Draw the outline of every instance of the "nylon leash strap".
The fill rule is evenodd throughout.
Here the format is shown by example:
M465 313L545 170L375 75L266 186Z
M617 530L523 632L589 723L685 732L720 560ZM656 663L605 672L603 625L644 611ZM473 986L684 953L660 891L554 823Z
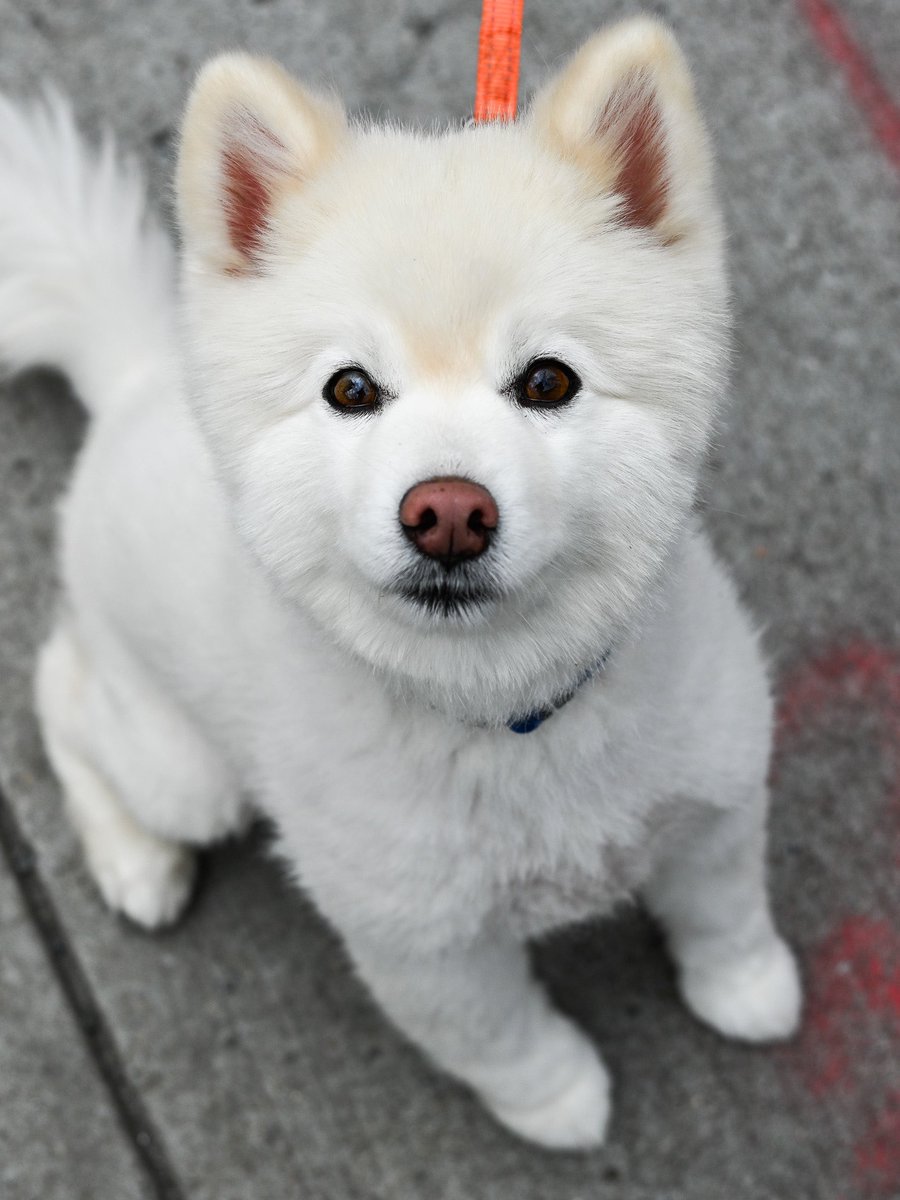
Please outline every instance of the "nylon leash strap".
M516 116L524 0L483 0L479 41L474 118L476 122L513 120Z

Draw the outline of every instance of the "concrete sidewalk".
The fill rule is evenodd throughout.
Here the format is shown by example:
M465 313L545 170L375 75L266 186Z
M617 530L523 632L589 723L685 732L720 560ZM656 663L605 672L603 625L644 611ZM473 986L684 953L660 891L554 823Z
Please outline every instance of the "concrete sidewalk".
M60 380L37 372L0 388L0 1135L1 1200L353 1200L898 1200L900 1196L900 362L900 174L889 159L890 111L876 133L838 64L825 51L822 0L673 1L645 6L672 20L694 65L718 151L731 242L737 340L733 399L708 474L705 509L717 543L766 629L782 703L775 769L773 876L780 922L802 953L810 996L805 1031L792 1047L756 1051L725 1043L694 1023L680 1005L656 934L638 913L561 935L537 950L537 963L560 1002L598 1039L616 1080L615 1112L609 1145L598 1154L550 1156L508 1138L459 1087L433 1072L388 1026L350 972L338 941L265 853L265 832L209 855L196 902L175 932L150 938L109 916L92 890L63 817L30 711L32 657L54 609L53 507L82 434L82 416ZM166 205L173 136L192 73L216 49L241 46L273 55L303 77L335 84L351 106L418 121L464 117L472 102L479 4L399 0L363 6L347 0L154 0L0 0L0 88L19 95L50 79L72 95L89 128L112 125L147 164L156 200ZM603 21L635 10L618 2L598 8L580 0L529 0L522 80L526 91ZM900 28L895 0L839 0L846 22L900 104Z

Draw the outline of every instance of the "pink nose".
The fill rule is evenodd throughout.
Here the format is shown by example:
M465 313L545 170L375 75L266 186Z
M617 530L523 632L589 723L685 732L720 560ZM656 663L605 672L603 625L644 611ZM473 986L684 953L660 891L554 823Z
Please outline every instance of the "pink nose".
M407 535L421 553L440 560L447 566L481 554L487 547L492 531L496 529L499 519L497 505L490 493L482 486L462 478L446 477L418 483L406 493L400 504L399 519Z

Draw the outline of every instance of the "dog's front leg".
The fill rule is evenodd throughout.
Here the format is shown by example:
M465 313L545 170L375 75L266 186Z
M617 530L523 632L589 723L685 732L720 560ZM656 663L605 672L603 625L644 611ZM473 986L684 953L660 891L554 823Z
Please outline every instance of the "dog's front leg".
M733 811L707 810L681 833L677 843L664 853L644 891L647 903L665 929L679 972L679 983L684 1000L694 1014L726 1036L752 1041L777 1040L791 1035L798 1023L801 999L797 969L792 953L774 927L768 897L765 866L765 822L767 798L761 790L752 804Z
M368 941L349 946L360 973L394 1022L441 1067L473 1088L498 1120L520 1136L555 1149L597 1146L603 1139L609 1112L609 1083L607 1073L589 1039L553 1008L531 973L525 948L512 940L485 936L473 943L439 951L392 950Z

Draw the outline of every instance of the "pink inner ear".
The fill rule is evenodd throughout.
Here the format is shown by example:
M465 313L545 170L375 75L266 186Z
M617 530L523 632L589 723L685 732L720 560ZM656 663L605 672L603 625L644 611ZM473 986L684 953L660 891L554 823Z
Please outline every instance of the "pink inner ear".
M246 259L252 259L261 249L263 231L271 200L271 193L262 180L259 161L255 163L245 146L233 146L225 150L223 157L223 168L225 192L225 216L230 239L235 249Z
M629 227L654 228L664 215L669 187L664 128L658 102L652 91L640 81L635 81L612 99L598 122L598 133L601 137L611 137L618 160L616 190L623 198L621 218Z
M226 224L231 244L245 260L251 261L259 255L277 181L285 172L285 145L249 112L241 111L238 115L237 136L233 135L227 140L222 159Z

